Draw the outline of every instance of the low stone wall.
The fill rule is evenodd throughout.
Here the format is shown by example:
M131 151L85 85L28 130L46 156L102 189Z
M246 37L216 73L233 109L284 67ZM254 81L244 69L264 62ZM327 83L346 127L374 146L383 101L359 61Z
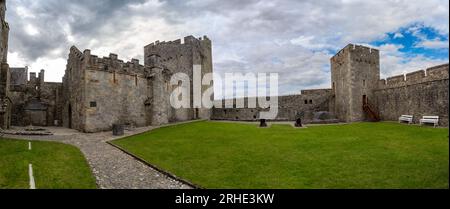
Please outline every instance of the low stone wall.
M275 120L278 121L295 121L298 113L304 113L304 122L312 121L315 112L324 111L329 111L331 102L331 89L320 89L318 90L305 90L301 92L303 93L298 95L280 96L279 99L279 113ZM269 109L256 108L215 108L213 112L212 120L223 120L246 121L256 121L260 119L260 112L264 111L265 113ZM233 104L236 107L236 99L232 100L226 100L222 101L222 107L225 107L226 101ZM248 97L244 99L245 107L248 107Z

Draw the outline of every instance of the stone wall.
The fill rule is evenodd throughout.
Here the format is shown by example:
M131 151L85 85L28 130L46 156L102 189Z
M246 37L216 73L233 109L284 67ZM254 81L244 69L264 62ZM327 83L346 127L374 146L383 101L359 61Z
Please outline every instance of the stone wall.
M142 65L135 63L136 68L127 68L129 69L116 65L117 69L112 66L101 64L102 62L91 63L91 65L86 72L86 86L84 106L86 107L86 118L85 131L90 132L95 132L105 130L111 130L113 123L127 124L134 126L144 126L148 124L145 106L145 102L148 97L147 79L143 74L144 70ZM105 66L109 66L109 70L101 70ZM113 63L118 60L112 59L107 61Z
M63 94L64 102L62 114L63 122L63 126L69 128L80 130L84 130L85 118L84 96L85 86L85 72L84 68L85 66L83 53L75 47L71 47L64 77L63 78Z
M279 96L279 112L277 118L274 120L283 121L293 121L297 119L296 116L300 113L304 114L303 120L306 122L311 122L315 112L325 111L329 111L332 98L331 89L320 89L316 90L303 90L300 95ZM248 121L256 121L260 119L260 112L262 111L266 112L269 109L255 108L248 108L248 98L244 99L246 108L216 108L213 111L212 120L225 120ZM222 101L222 107L225 107L226 101ZM231 102L236 106L236 98Z
M419 124L419 120L424 116L440 116L440 126L448 126L449 79L449 65L445 64L427 69L426 71L422 70L403 75L396 76L385 79L379 81L379 85L375 93L377 104L382 120L393 121L397 121L401 115L414 115L414 122Z
M39 77L36 77L36 73L30 73L30 80L28 80L26 75L27 69L25 68L12 68L11 75L11 88L10 97L12 102L11 119L11 124L15 126L26 126L30 125L41 126L57 126L61 125L62 117L62 83L44 82L44 73L43 69L39 74ZM25 83L23 83L23 79L25 79Z
M63 120L66 127L72 124L72 128L88 132L96 132L106 130L111 130L113 123L120 123L135 126L143 126L148 125L147 115L145 107L145 103L148 97L148 89L144 66L140 65L138 60L134 59L130 62L124 62L119 59L117 55L111 53L109 57L98 58L96 55L91 55L90 50L85 50L82 54L77 48L73 47L69 56L68 66L64 82L66 103L63 111L64 115Z
M10 83L11 87L26 85L28 81L28 67L23 67L25 68L10 68Z

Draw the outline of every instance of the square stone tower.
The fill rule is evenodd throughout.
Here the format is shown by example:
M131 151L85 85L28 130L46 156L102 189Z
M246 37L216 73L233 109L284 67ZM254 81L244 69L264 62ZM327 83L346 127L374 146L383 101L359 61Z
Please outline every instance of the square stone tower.
M194 69L194 65L201 66L201 79L206 74L213 72L212 49L212 41L206 36L198 38L191 36L184 37L183 43L180 39L174 41L164 42L155 42L144 47L145 66L151 68L155 74L153 78L153 94L151 99L152 103L153 119L152 125L158 125L173 122L200 119L210 119L212 114L212 110L207 108L200 108L194 107L193 100L193 95L194 89L193 82L195 82ZM183 73L189 77L191 81L189 89L191 94L190 108L185 108L175 109L170 106L170 96L173 89L178 86L169 86L170 76L178 73ZM202 94L208 90L209 86L202 85L201 90Z
M354 122L368 120L374 117L374 113L377 114L373 104L377 104L374 100L374 91L377 87L380 76L380 54L378 50L363 46L349 44L331 59L332 88L335 104L331 111L334 112L339 119L344 122Z

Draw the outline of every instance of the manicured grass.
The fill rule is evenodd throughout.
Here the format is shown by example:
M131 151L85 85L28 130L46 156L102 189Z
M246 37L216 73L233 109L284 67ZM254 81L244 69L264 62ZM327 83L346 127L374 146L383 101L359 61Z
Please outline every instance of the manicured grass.
M42 142L32 141L32 151L28 151L28 141L3 139L0 139L0 188L5 189L29 189L29 184L28 165L31 163L33 167L35 181L37 189L92 189L96 188L96 182L84 157L80 151L75 147L63 144L51 142Z
M449 188L449 152L448 129L438 129L389 123L359 123L348 125L341 125L310 127L306 129L295 129L287 125L275 125L268 129L262 129L252 125L215 122L198 122L194 123L162 128L143 134L115 141L113 143L133 153L154 165L191 182L206 188L256 188L260 189L271 188L279 189L338 188Z

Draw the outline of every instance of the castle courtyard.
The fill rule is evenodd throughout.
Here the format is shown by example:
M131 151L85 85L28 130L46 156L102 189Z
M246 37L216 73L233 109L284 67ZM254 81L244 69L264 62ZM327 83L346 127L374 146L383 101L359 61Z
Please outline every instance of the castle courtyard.
M99 189L119 189L134 188L138 189L215 188L241 188L272 189L276 188L309 189L335 188L339 189L358 188L378 189L383 188L409 189L428 188L448 188L448 146L448 128L438 128L414 126L390 122L320 125L312 125L302 128L293 128L292 123L280 122L269 123L269 128L259 128L258 124L250 122L196 121L187 123L175 124L162 127L143 127L125 132L125 138L115 137L109 132L104 132L87 134L64 128L49 128L54 136L19 136L7 135L3 137L21 139L24 150L28 141L49 141L65 143L79 148L86 158ZM4 171L0 171L0 182L9 182ZM22 181L27 181L29 177L22 175ZM36 186L38 189L41 182L36 180ZM26 184L21 184L22 188L28 188ZM72 188L81 188L75 184Z
M448 4L437 9L439 2L428 8L422 3L393 1L376 9L367 1L338 1L316 5L308 1L285 0L280 3L257 1L240 2L224 1L183 1L177 2L158 0L80 2L55 0L37 1L10 1L0 0L0 189L186 189L190 192L194 189L449 189L449 90L448 23ZM430 12L447 13L427 18ZM398 15L405 10L412 18ZM306 11L294 11L300 7Z

